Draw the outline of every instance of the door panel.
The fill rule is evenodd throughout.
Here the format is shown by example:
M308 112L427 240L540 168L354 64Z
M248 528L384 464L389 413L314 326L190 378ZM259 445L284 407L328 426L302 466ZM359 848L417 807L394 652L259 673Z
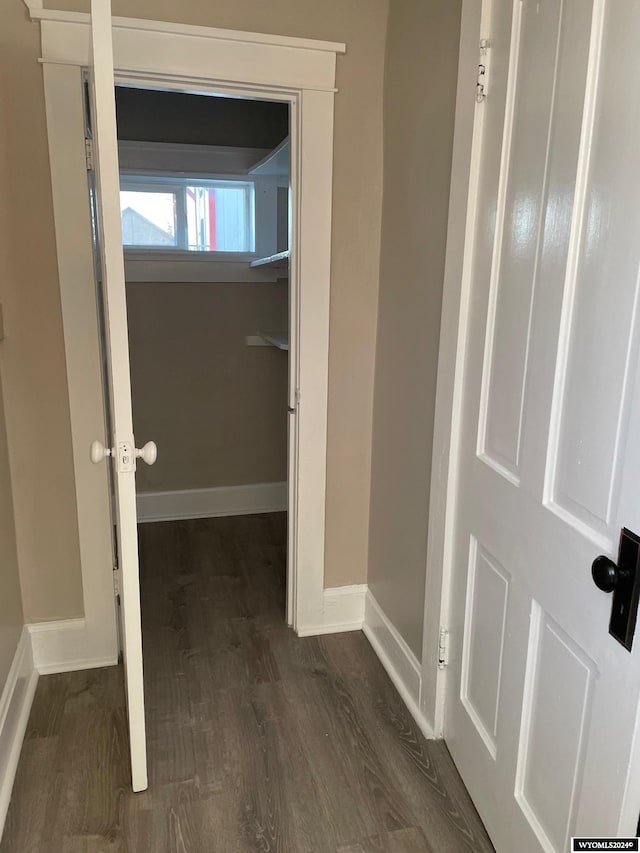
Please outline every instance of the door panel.
M471 541L464 636L465 640L462 662L461 687L461 700L490 753L495 757L498 707L504 650L507 606L510 577L494 558L472 537Z
M586 745L586 728L591 702L591 691L596 673L594 664L584 653L543 610L539 604L533 601L522 719L518 752L515 794L525 816L546 849L566 850L567 826L574 824Z
M97 180L96 203L100 236L99 245L105 313L107 360L110 397L110 448L114 474L115 516L119 560L122 638L131 756L132 786L136 792L147 788L147 774L137 529L135 485L135 448L133 432L124 267L121 232L116 118L110 1L106 0L91 0L91 37L92 51L89 74L91 92L94 141L94 157Z
M550 445L547 490L549 505L610 549L617 540L617 512L631 404L630 381L637 359L637 312L640 247L637 234L638 217L630 195L638 180L638 116L628 100L631 93L639 93L640 77L635 61L633 66L618 53L616 39L629 43L622 29L611 31L625 21L625 14L607 14L596 108L593 120L593 149L584 173L584 203L576 211L560 331L560 350L554 390L553 430ZM617 287L613 275L635 286ZM609 129L615 127L615 141ZM580 434L579 444L573 439Z
M503 183L498 200L496 235L492 264L479 431L479 452L483 459L516 484L520 481L520 455L529 350L529 330L532 315L538 256L538 242L541 234L547 167L547 142L551 125L551 113L558 73L558 58L551 49L559 44L561 17L559 4L545 3L530 26L525 26L527 15L519 16L513 35L512 51L519 56L520 67L536 66L543 45L549 51L548 61L540 63L538 75L517 75L509 95L512 106L507 116L504 144L508 157L502 167Z
M450 677L447 686L445 738L499 852L566 851L570 835L634 834L638 803L629 805L630 766L640 694L640 639L630 654L607 633L612 600L597 589L589 576L592 561L601 551L616 560L620 528L640 529L639 451L640 415L638 304L640 257L640 71L635 50L640 36L640 7L631 0L497 0L483 4L483 33L490 45L488 98L478 106L477 132L482 134L479 192L473 211L476 235L470 253L469 312L464 344L465 364L453 557Z

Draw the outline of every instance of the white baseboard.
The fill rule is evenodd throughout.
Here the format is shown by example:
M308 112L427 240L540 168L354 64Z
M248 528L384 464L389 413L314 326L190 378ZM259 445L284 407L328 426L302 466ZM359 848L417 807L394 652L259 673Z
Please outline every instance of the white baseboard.
M298 629L298 635L302 637L325 634L361 630L363 626L367 585L361 584L325 589L323 597L323 611L318 623L311 625L306 625Z
M118 661L116 656L97 656L90 651L92 645L85 619L75 619L36 623L26 626L30 635L34 666L39 674L49 674L81 670L115 665Z
M421 666L415 655L382 609L370 590L366 590L365 609L363 630L372 647L421 731L426 738L433 739L434 733L420 710Z
M287 482L256 484L202 489L137 493L137 510L139 522L150 522L252 514L284 511L287 507Z
M9 673L0 697L0 839L2 834L24 737L37 684L38 675L33 663L30 634L25 626L22 631Z

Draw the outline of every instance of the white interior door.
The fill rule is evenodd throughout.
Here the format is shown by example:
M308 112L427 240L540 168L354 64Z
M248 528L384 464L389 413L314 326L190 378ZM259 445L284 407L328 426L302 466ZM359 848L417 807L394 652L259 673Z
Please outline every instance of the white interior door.
M99 244L104 304L111 428L110 447L115 498L114 505L120 581L121 627L130 742L132 785L135 792L147 789L147 773L137 528L135 477L136 454L133 431L124 266L121 232L117 138L110 1L92 0L91 13L92 57L89 71L92 91L92 124L94 140L94 163L97 179L96 203L100 238ZM101 460L100 446L94 447L91 454L94 461ZM149 462L153 460L153 447L145 453Z
M640 635L630 653L608 633L612 599L593 585L591 563L599 553L616 560L621 527L640 532L640 396L638 295L640 258L640 3L630 0L484 0L482 36L489 40L487 97L477 108L476 140L478 193L471 207L473 245L467 245L462 352L464 363L454 534L451 629L452 661L447 684L445 738L499 853L567 852L570 836L635 835L640 799L635 736L640 695Z

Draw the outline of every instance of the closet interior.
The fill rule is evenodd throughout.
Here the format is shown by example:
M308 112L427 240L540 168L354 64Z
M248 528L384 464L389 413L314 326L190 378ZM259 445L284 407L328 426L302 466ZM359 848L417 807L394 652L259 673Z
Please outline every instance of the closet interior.
M285 620L289 362L289 237L291 229L289 103L118 86L116 92L122 222L130 354L134 431L138 444L153 438L159 450L154 466L139 465L136 474L144 633L151 575L169 572L160 584L169 598L177 596L172 573L200 577L191 593L194 609L210 595L251 616L258 605L251 573L273 572L280 620ZM224 569L232 539L239 566ZM253 603L232 604L242 586ZM167 525L158 540L156 524ZM177 565L166 570L170 553Z

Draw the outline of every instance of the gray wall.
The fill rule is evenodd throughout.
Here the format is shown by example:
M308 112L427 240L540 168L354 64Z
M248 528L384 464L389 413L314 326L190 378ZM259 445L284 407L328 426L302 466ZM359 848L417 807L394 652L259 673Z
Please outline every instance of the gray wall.
M439 332L454 121L461 0L392 0L389 11L384 90L384 176L377 342L375 370L369 548L369 586L379 603L416 655L421 658L430 474Z
M134 425L138 445L153 438L160 448L155 466L138 465L137 486L140 492L165 491L285 481L287 474L287 353L271 347L247 347L246 335L287 329L288 291L286 280L273 283L128 283L127 290Z
M134 427L137 441L155 440L160 450L155 466L138 465L136 481L139 492L184 490L285 481L287 476L287 353L271 347L247 347L245 337L263 332L287 331L288 325L288 287L286 279L273 283L127 283L127 291ZM116 90L119 139L218 145L271 149L288 134L288 105L263 102L121 88Z
M116 87L116 104L119 139L126 140L211 145L272 149L286 137L289 131L289 104L225 98L123 87Z

